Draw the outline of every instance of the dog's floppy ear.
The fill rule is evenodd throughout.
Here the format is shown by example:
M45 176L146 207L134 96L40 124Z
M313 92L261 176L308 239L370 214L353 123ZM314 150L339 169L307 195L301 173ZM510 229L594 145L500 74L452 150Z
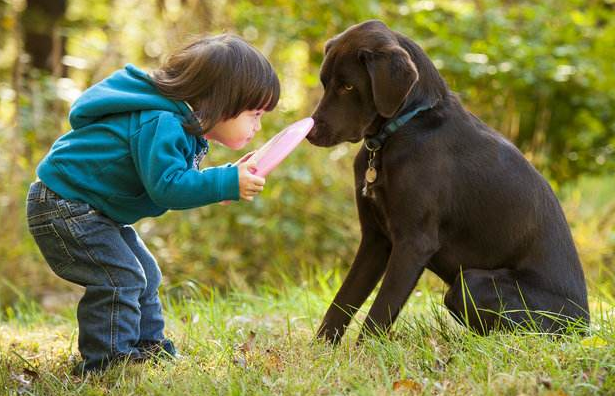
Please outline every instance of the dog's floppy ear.
M384 117L388 118L392 117L402 104L414 85L418 81L419 75L416 66L412 61L408 53L400 46L392 46L384 50L373 51L365 49L359 50L359 57L365 64L370 77L374 102L376 106L378 113Z

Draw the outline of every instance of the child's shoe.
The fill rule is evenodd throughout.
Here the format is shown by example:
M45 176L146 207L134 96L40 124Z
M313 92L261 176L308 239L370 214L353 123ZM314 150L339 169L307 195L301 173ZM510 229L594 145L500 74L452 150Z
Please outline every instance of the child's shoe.
M181 357L177 352L173 343L170 339L165 339L157 341L147 340L142 340L138 342L136 346L142 354L148 358L151 358L155 360L164 359L169 359L173 360Z
M125 361L129 363L142 363L149 357L141 351L137 350L126 354L119 354L110 359L106 358L100 361L90 362L81 361L73 368L72 373L73 375L83 377L88 373L101 373L107 369L112 365Z

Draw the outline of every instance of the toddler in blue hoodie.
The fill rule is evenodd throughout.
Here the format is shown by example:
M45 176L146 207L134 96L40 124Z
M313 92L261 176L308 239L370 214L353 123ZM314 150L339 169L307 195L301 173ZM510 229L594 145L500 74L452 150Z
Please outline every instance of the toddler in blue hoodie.
M120 360L141 361L149 357L174 356L176 352L172 342L163 335L164 324L158 292L162 275L156 261L131 225L142 218L158 216L170 209L187 209L227 200L250 200L262 190L266 180L251 173L255 164L247 156L232 164L200 170L199 163L209 149L208 140L213 140L233 149L242 149L260 128L260 116L276 107L279 96L279 81L271 65L258 51L235 35L200 37L170 56L162 66L150 75L130 64L86 90L71 108L69 119L72 130L59 138L36 169L38 178L30 187L27 200L28 227L51 269L60 277L83 286L86 292L78 304L79 350L83 359L74 369L77 374L103 369Z

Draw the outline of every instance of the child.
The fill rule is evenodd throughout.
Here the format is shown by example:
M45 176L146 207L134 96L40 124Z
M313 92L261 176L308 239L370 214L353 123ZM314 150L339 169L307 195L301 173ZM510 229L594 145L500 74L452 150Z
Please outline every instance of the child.
M188 209L226 200L252 200L263 188L265 180L250 173L255 164L245 156L235 164L199 170L199 163L209 149L208 138L235 150L243 148L260 128L260 117L277 105L280 90L278 78L269 62L258 51L236 36L220 35L199 38L171 56L161 68L149 75L130 64L85 91L72 107L69 116L72 130L58 139L37 168L38 180L30 186L27 201L27 212L29 229L47 262L58 276L85 287L85 293L78 305L79 349L83 359L74 369L79 374L102 369L122 359L140 361L151 356L176 355L173 343L163 335L164 324L158 290L162 274L155 260L131 224L142 218L159 216L169 209Z

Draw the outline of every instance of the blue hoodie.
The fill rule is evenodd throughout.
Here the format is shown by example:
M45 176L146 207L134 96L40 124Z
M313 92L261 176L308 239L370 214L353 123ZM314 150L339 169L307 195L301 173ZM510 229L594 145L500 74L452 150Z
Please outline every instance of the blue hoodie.
M130 63L125 68L116 72L84 92L71 108L69 119L72 129L56 141L37 169L38 176L49 188L64 198L86 202L117 222L131 224L144 217L160 215L169 209L188 209L224 200L239 200L238 167L228 165L198 170L198 164L208 148L208 142L203 138L187 134L182 127L183 123L194 122L193 114L184 102L168 99L160 94L147 74Z

